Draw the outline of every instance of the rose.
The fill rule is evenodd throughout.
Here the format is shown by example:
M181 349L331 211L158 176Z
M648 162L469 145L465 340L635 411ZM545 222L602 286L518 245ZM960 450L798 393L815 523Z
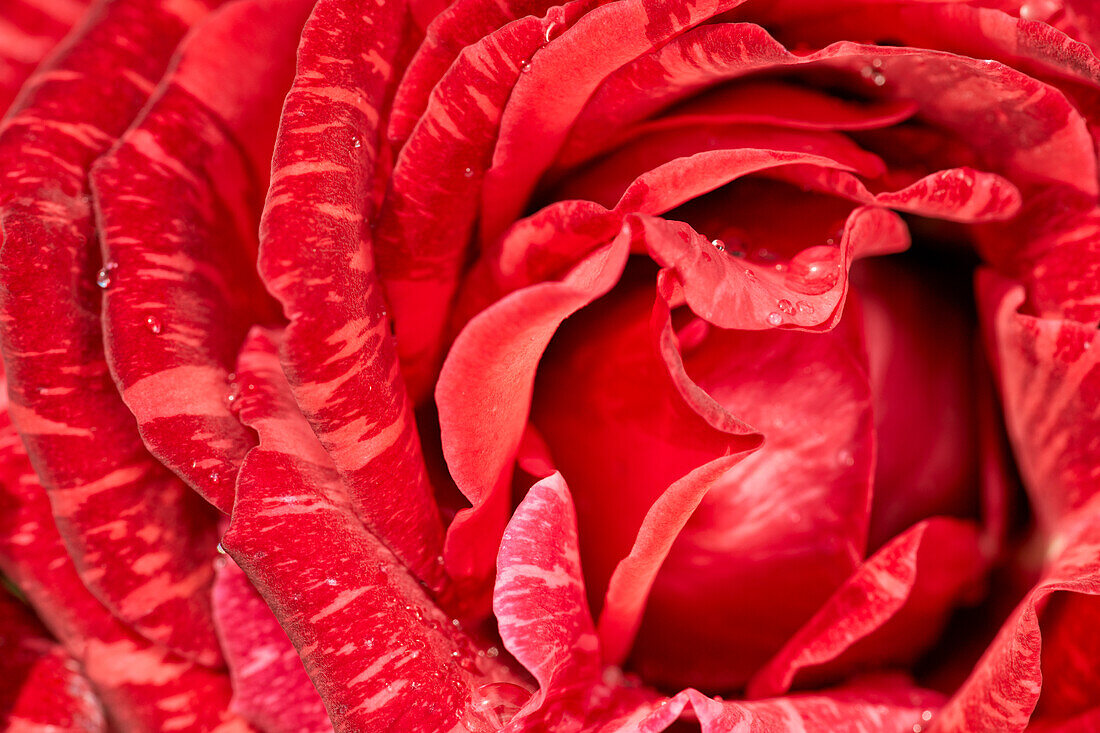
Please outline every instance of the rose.
M0 132L3 161L3 349L9 389L1 568L47 627L22 618L16 601L3 633L23 651L5 662L21 682L8 717L85 729L165 729L364 730L660 730L683 713L717 732L754 720L760 729L1008 730L1093 721L1097 679L1078 663L1095 652L1096 447L1095 162L1091 135L1098 68L1089 10L1074 6L873 3L573 4L568 5L276 3L243 0L218 8L120 1L94 8L24 86ZM19 33L5 77L9 98L79 9L53 7L10 16ZM1001 409L1029 502L1015 509L998 427ZM906 248L910 229L920 250L947 248L932 264L872 257ZM967 257L979 257L977 328L967 314ZM971 372L980 330L994 379ZM959 271L946 294L932 285L945 267ZM1030 543L1010 519L1035 514Z

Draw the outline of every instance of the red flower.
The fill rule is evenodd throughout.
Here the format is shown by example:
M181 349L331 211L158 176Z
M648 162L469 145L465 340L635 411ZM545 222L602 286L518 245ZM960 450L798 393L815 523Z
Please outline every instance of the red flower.
M739 730L964 731L1089 730L1100 724L1100 345L1100 222L1095 132L1100 121L1100 13L1081 0L1034 2L576 0L557 6L516 0L207 2L20 0L3 11L0 87L10 108L0 127L0 343L8 388L0 439L0 635L9 690L0 700L9 729L46 724L79 731L661 731L681 718L709 733Z

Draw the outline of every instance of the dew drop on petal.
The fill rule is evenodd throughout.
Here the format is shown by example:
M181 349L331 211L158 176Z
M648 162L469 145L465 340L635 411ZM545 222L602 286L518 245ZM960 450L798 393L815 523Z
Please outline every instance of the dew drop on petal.
M145 318L144 321L146 326L151 333L155 335L160 334L162 330L162 325L160 321L157 317L150 315Z
M555 31L558 25L559 24L555 22L551 22L545 29L544 38L546 43L550 43L555 36Z
M745 269L744 274L747 279L751 281L755 281L757 279L755 273L750 269Z
M112 285L113 273L117 268L117 263L109 261L96 273L96 285L101 289L107 289Z
M725 251L725 246L722 240L718 239L711 240L711 244L716 250L720 251Z
M520 70L525 73L530 72L532 67L532 64L530 60L523 60L520 65Z
M213 483L218 483L221 478L220 473L216 470L211 470L208 475L208 479Z
M474 170L470 167L466 167L463 171L464 177L468 179L474 177Z
M798 301L796 304L797 311L800 313L809 315L814 313L814 309L813 305L806 301Z
M361 143L360 139L356 136L353 136L352 139L354 148L358 149L359 148L361 147Z
M217 545L216 549L219 554L223 555L227 554L226 551L220 541Z
M789 300L783 299L777 300L777 307L779 311L785 314L790 315L795 312L795 308Z
M783 322L783 318L781 314L777 312L771 312L767 317L767 321L770 325L775 326L780 326Z
M850 467L854 465L855 461L853 454L848 449L842 449L837 454L837 462L843 466Z
M921 715L922 720L925 722L931 721L933 714L931 710L924 710Z

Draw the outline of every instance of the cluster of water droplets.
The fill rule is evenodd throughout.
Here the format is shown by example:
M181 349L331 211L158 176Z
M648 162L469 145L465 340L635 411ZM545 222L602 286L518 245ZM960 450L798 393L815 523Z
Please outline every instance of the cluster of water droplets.
M862 77L869 80L876 86L884 86L886 82L886 75L881 71L883 64L882 60L877 58L872 60L871 64L865 66L861 68L860 73Z
M912 729L913 733L922 733L924 730L924 726L928 724L933 718L933 714L931 710L924 710L921 714L921 723L917 723L913 724Z

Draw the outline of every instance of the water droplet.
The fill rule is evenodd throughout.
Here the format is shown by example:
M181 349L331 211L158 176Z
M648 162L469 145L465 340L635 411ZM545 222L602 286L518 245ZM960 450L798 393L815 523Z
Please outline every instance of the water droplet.
M198 463L197 459L193 459L190 463L190 467L193 469L197 468L198 464Z
M711 244L716 250L720 251L725 251L725 246L721 239L717 239L711 240Z
M445 562L443 555L438 555L435 559L436 564L440 566L443 566Z
M462 625L460 620L456 618L455 618L451 620L451 625L457 629L461 628Z
M804 314L814 314L814 306L806 301L798 301L796 304L797 312Z
M876 69L881 69L883 65L883 61L879 58L872 59L872 67Z
M532 64L530 60L525 60L521 63L520 68L521 72L525 73L530 72L532 68Z
M855 461L853 454L848 449L842 449L837 454L837 462L843 466L850 467L854 465Z
M546 28L544 34L544 39L546 43L550 43L554 37L554 32L558 25L559 24L555 22L551 22Z
M783 314L791 315L795 313L795 308L789 300L783 299L777 300L777 307Z
M232 382L229 386L226 396L226 404L231 411L240 408L240 389L238 383Z
M361 143L360 139L356 136L353 136L352 139L354 148L358 149L359 148L361 147Z
M924 710L921 715L922 720L925 722L931 721L933 714L931 710Z
M772 326L780 326L783 322L783 318L781 314L777 312L771 312L767 317L767 322Z
M336 579L330 578L325 580L326 584L330 586L334 586L338 585L338 581Z
M781 262L777 262L774 266L775 271L780 272L785 272L788 268L788 264Z
M826 240L826 244L829 245L834 245L836 240L832 237L828 237Z
M474 177L474 170L470 167L465 167L463 173L464 177L468 179Z
M874 72L874 68L870 65L866 65L860 68L860 75L865 78L869 79Z
M223 555L227 554L226 551L220 541L217 545L216 549L219 554Z
M871 78L871 82L877 86L881 86L885 85L886 81L885 75L877 71L872 74Z
M148 315L144 321L146 326L151 333L155 335L160 334L162 330L162 325L159 319L152 315Z
M457 650L451 651L451 655L453 658L457 658L461 656L461 653Z
M745 269L744 274L747 279L751 281L755 281L757 279L755 273L750 269Z
M111 286L114 272L117 268L117 263L109 261L96 273L96 285L101 289L106 289Z
M486 655L490 658L495 658L499 656L500 652L498 648L494 646L490 646L486 651Z
M922 725L918 723L912 726L912 729L913 733L922 733L923 729Z
M208 479L213 483L217 483L220 481L221 477L220 473L216 470L211 470L208 475Z

